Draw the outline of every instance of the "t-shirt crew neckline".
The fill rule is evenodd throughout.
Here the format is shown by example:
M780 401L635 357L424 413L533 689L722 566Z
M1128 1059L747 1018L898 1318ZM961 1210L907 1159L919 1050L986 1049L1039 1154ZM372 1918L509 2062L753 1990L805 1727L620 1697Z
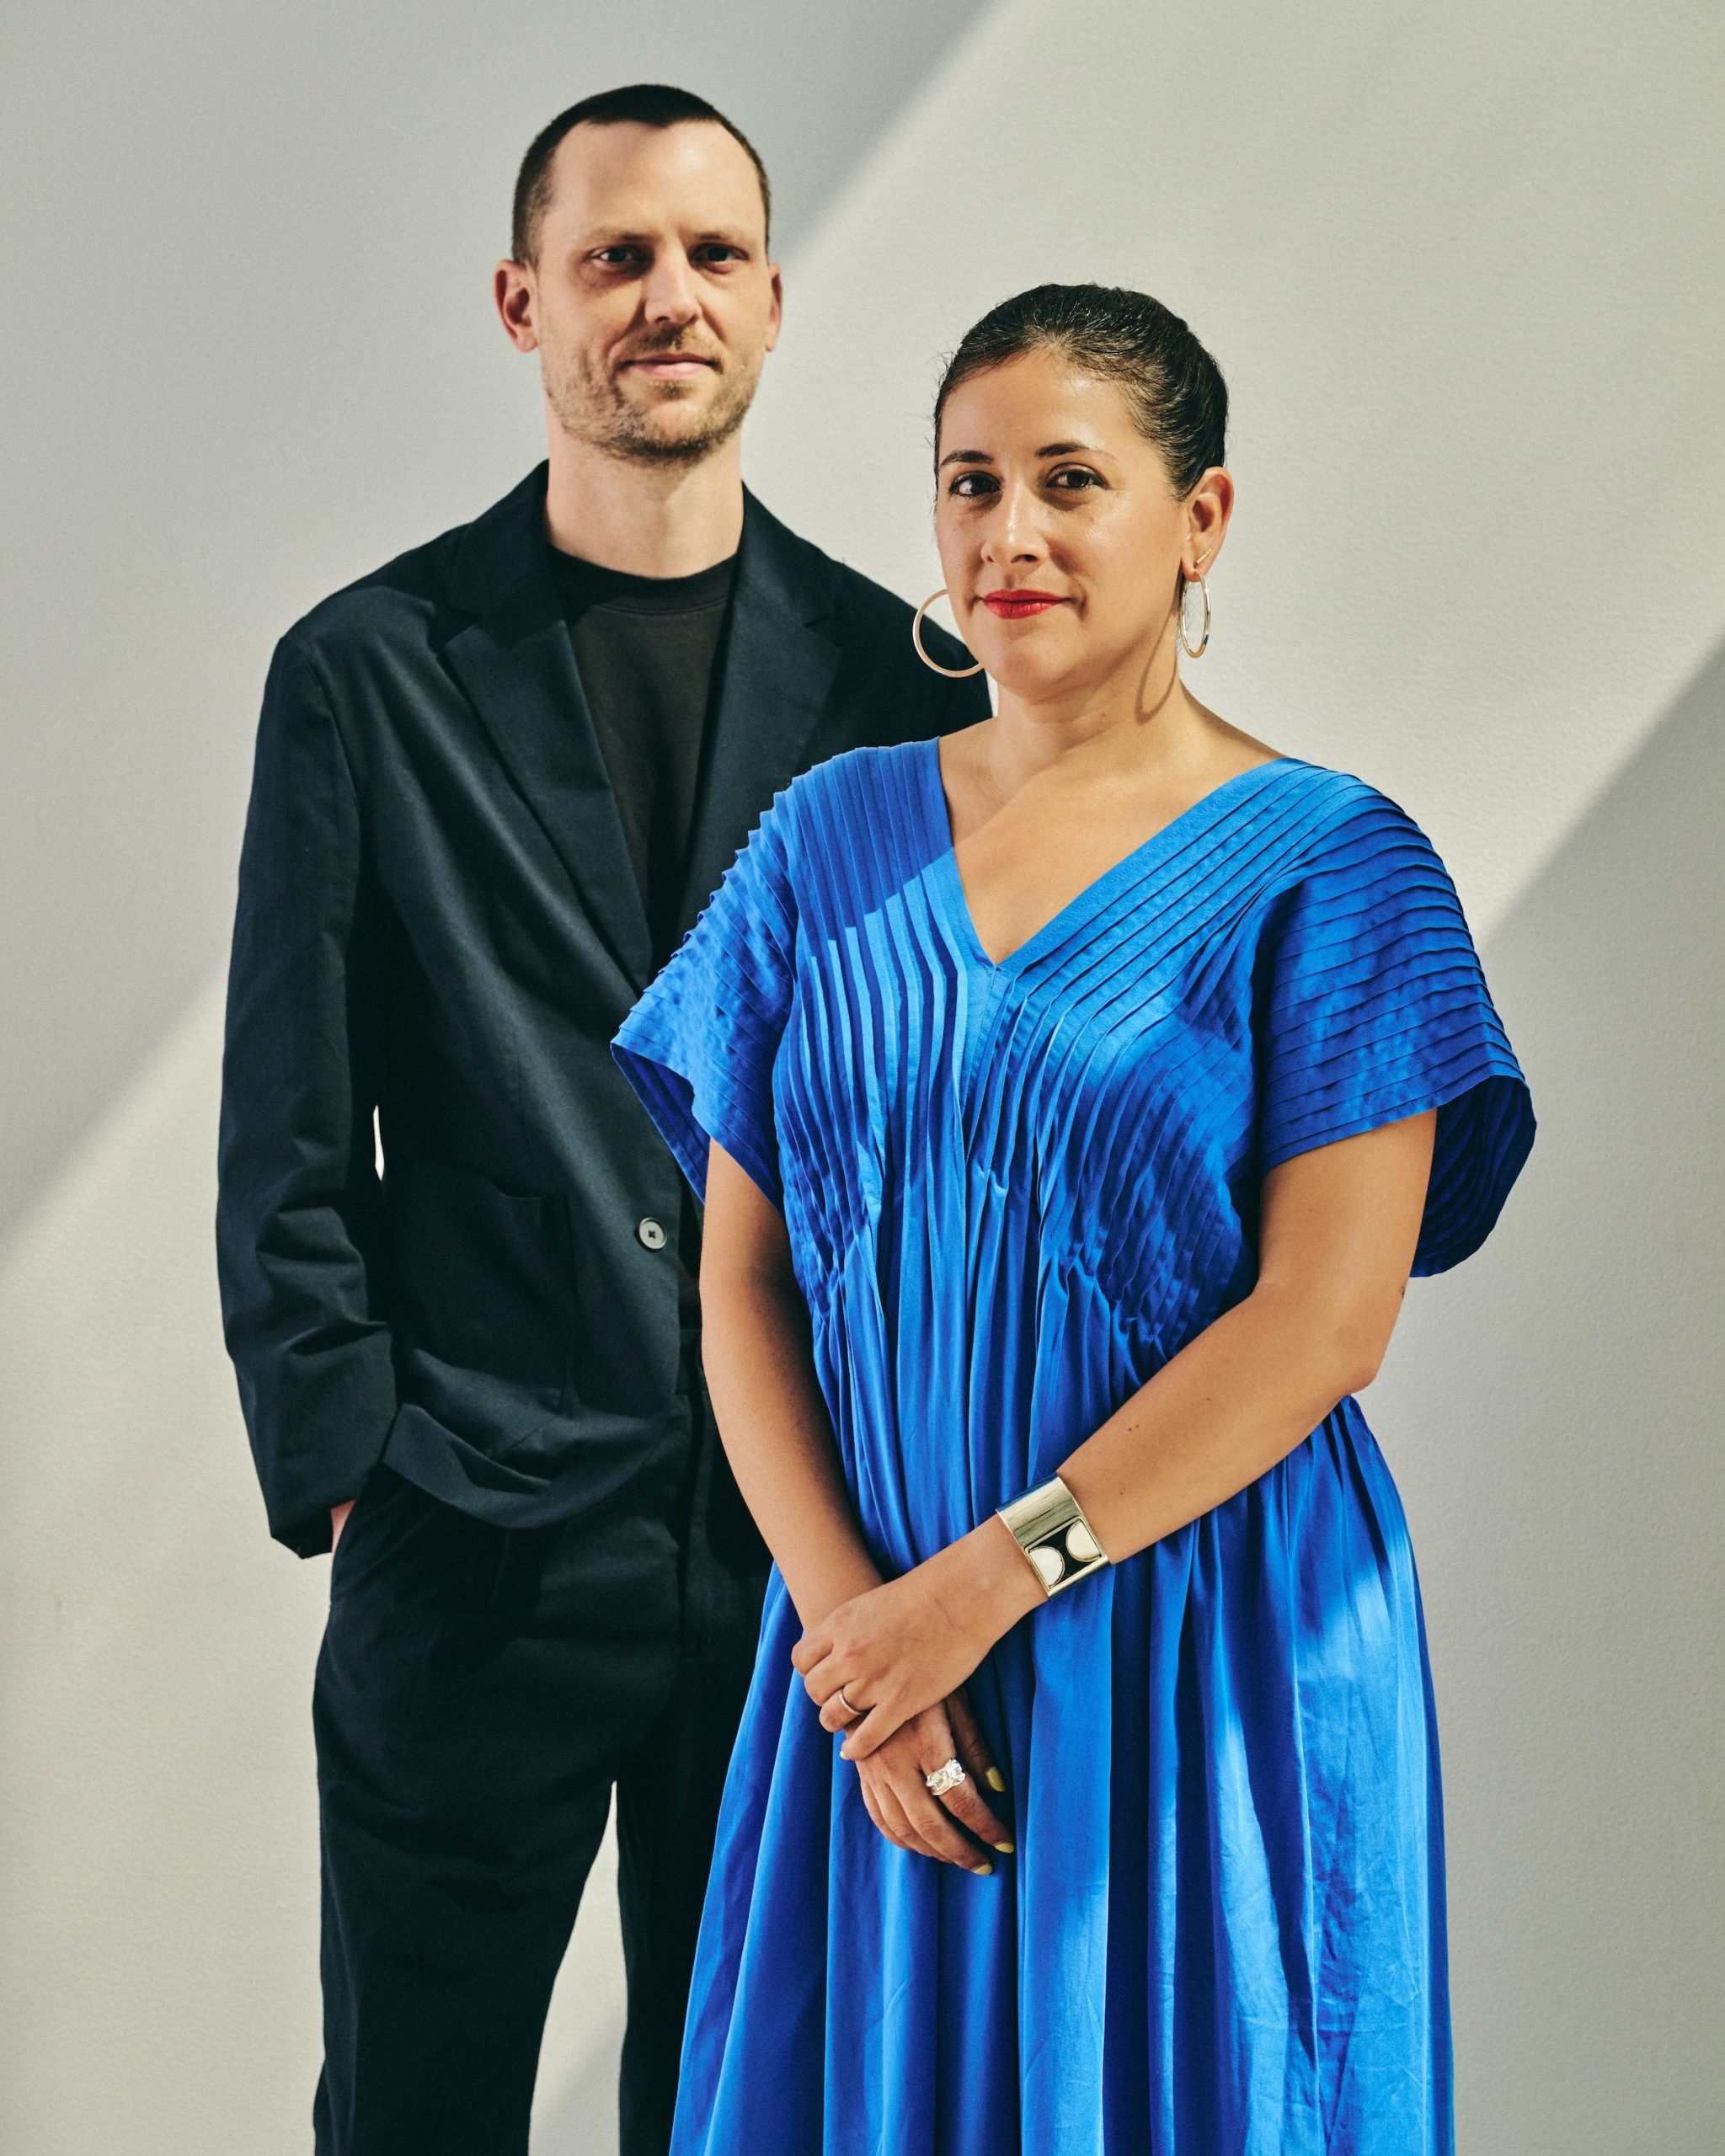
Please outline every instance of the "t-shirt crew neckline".
M617 571L553 547L550 548L554 574L566 609L573 600L583 611L598 606L622 612L665 615L692 613L724 605L729 597L737 561L736 553L689 575L669 578L647 577Z

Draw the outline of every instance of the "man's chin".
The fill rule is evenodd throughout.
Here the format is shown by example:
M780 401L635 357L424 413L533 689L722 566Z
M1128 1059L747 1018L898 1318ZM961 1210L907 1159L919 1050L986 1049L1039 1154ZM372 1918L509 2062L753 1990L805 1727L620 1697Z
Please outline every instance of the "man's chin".
M677 430L645 427L616 430L604 446L621 458L645 464L670 466L698 463L720 446L735 428L721 430L702 425Z
M547 394L558 421L570 438L621 460L660 467L697 464L729 440L740 428L753 395L752 382L740 396L735 377L660 385L611 381L608 397L584 394L575 382L547 382Z
M685 394L674 398L661 395L649 409L632 408L610 432L606 446L622 456L649 463L673 464L697 462L727 442L739 430L746 408L728 409L711 399Z

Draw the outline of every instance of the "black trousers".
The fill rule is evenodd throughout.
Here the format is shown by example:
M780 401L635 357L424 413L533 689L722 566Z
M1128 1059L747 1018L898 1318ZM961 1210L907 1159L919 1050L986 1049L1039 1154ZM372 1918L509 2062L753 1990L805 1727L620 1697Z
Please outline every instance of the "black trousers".
M622 2156L662 2156L668 2144L685 2007L723 1778L753 1663L766 1557L723 1465L699 1374L694 1375L691 1439L590 1513L553 1527L509 1531L475 1522L382 1467L367 1481L342 1534L332 1569L330 1611L313 1690L322 1824L324 2064L314 2107L318 2156L526 2156L533 2084L549 1997L617 1789L621 1913L629 1999L620 2091Z

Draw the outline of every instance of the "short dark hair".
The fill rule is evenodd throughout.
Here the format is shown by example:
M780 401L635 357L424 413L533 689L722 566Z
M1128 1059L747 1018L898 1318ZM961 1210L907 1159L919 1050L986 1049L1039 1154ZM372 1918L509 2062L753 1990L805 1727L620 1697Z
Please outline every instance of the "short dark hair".
M748 154L759 179L766 225L770 236L771 189L761 157L740 128L708 101L680 88L664 84L640 83L621 87L585 98L557 115L534 138L521 163L514 192L511 233L511 259L523 263L533 260L539 227L552 196L551 166L563 138L578 125L633 123L662 128L688 121L710 122L723 127Z
M1205 470L1225 462L1228 392L1217 363L1183 320L1156 299L1135 291L1089 284L1048 284L1028 290L994 307L967 332L946 366L937 392L934 416L937 457L942 414L950 394L968 378L1034 350L1057 352L1076 370L1122 384L1140 432L1159 448L1177 496L1189 494Z

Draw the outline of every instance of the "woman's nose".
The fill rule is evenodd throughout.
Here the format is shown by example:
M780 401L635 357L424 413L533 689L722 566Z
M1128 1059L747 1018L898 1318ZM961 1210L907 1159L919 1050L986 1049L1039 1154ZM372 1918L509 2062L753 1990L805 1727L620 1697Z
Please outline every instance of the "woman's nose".
M1041 530L1040 505L1033 489L1012 484L1002 489L987 537L987 552L1001 563L1037 559L1046 551Z

